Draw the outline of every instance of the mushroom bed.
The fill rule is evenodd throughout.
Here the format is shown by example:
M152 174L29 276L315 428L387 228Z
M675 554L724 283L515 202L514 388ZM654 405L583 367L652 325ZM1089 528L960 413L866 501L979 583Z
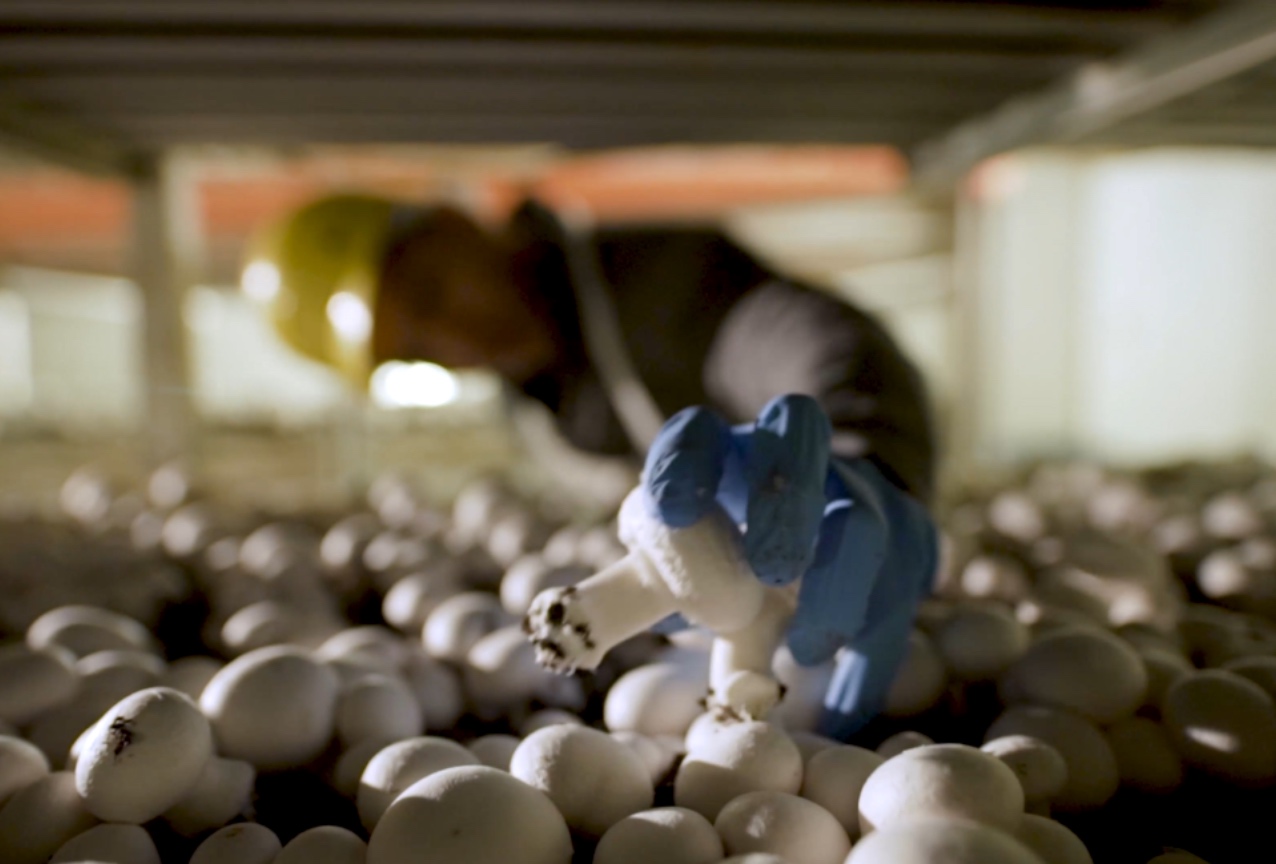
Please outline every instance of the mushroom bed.
M672 534L658 567L652 531L566 519L563 502L482 480L442 508L399 476L382 477L352 513L241 514L222 510L169 465L142 490L118 490L95 472L79 471L62 487L62 519L9 513L0 518L0 862L138 864L892 864L1224 864L1270 857L1267 820L1276 802L1276 472L1257 463L1185 464L1133 473L1080 463L1048 463L965 490L939 507L944 549L933 595L922 605L883 714L845 743L819 736L824 691L835 666L799 667L777 639L792 603L743 579L732 536ZM645 629L672 609L731 634L692 628L662 637ZM716 565L723 600L706 603L696 573Z

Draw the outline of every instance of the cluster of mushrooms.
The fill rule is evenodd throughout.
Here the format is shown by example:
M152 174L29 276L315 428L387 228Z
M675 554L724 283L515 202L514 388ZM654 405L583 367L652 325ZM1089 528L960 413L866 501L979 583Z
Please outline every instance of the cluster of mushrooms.
M426 501L400 476L379 479L359 513L238 516L201 497L179 468L161 468L142 490L120 492L94 471L76 472L63 487L61 523L10 513L0 524L0 862L138 864L808 864L1195 864L1261 859L1276 779L1276 473L1259 464L1185 465L1135 473L1053 462L963 493L943 506L943 560L881 717L846 743L815 734L834 665L800 668L781 643L793 596L751 579L728 523L673 530L651 525L630 502L611 523L576 523L495 481L472 483L446 509ZM648 628L676 610L698 627L659 637Z

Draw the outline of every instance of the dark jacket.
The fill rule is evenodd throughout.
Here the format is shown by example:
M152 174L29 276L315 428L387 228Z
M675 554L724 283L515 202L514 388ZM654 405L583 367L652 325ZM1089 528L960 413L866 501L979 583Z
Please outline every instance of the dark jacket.
M598 255L636 371L666 416L690 405L708 404L734 423L750 422L769 399L784 393L805 393L818 399L833 423L835 455L870 458L897 485L926 502L933 491L935 447L931 416L921 376L877 320L847 303L773 272L715 229L667 227L603 228L596 233ZM574 446L596 453L623 455L632 449L586 356L564 252L562 226L549 211L533 203L522 207L512 222L519 250L514 259L520 282L546 305L557 327L564 360L555 368L525 384L524 393L545 403L557 416L561 432Z

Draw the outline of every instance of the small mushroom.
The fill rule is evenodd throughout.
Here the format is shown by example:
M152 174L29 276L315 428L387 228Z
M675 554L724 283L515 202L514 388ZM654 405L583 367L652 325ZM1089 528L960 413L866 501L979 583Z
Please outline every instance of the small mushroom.
M980 750L995 756L1006 764L1015 774L1023 788L1026 803L1029 808L1046 805L1062 791L1067 782L1067 764L1061 754L1053 747L1041 740L1025 735L1008 735L987 741Z
M872 773L886 761L882 756L867 749L848 745L838 745L822 750L810 757L806 764L800 794L805 798L821 806L835 817L852 841L860 837L859 800L863 787Z
M496 596L486 592L465 592L445 599L430 613L423 628L423 643L428 654L436 659L462 663L470 650L485 635L511 623Z
M648 864L653 861L662 864L718 864L724 856L723 843L713 824L699 814L685 808L665 807L631 814L610 827L596 847L593 864Z
M70 702L75 696L81 684L80 677L74 670L75 655L63 647L54 645L33 649L22 643L0 647L0 719L19 725L26 724L48 711Z
M674 663L661 662L639 667L623 674L608 691L604 705L604 723L610 731L632 731L651 736L684 736L692 723L704 710L703 701L706 695L706 670L691 668Z
M1116 759L1121 781L1124 786L1149 794L1168 794L1179 788L1185 779L1182 762L1167 731L1161 724L1143 717L1130 717L1118 721L1105 729L1104 733Z
M478 738L470 742L467 747L482 764L508 772L513 754L521 742L519 738L510 735L498 734L489 734Z
M363 677L344 686L338 694L335 715L335 727L338 738L346 748L366 739L385 739L396 740L421 734L425 726L421 708L414 694L399 677L373 674Z
M1147 672L1140 656L1126 643L1112 634L1099 630L1063 628L1037 638L1021 658L1010 667L1001 682L1001 692L1008 703L1029 703L1047 705L1071 710L1102 725L1132 714L1143 702L1147 688Z
M942 658L928 636L915 628L910 634L908 651L888 692L882 712L885 716L900 718L915 716L926 712L937 704L947 685L947 672Z
M64 843L51 858L49 864L82 864L86 862L109 862L113 864L161 864L160 854L150 836L144 828L131 824L101 824L88 829Z
M268 827L254 823L238 823L221 828L198 845L188 864L272 864L282 849L279 839Z
M954 611L939 628L935 635L935 646L951 673L959 680L968 681L993 680L1008 668L1027 650L1029 643L1029 632L1010 612L998 606L988 605L970 605Z
M1008 710L994 722L985 735L985 742L1012 735L1025 735L1042 741L1057 750L1067 764L1067 780L1062 790L1052 799L1052 806L1062 811L1072 812L1093 810L1102 806L1115 795L1119 786L1119 772L1115 757L1104 735L1091 722L1076 714L1043 706L1018 706Z
M54 645L66 648L78 657L105 650L128 649L154 651L156 647L155 639L144 625L132 618L100 607L84 605L69 605L55 608L42 614L28 625L25 642L33 649L38 650Z
M1038 855L1045 864L1093 864L1092 857L1082 841L1070 830L1055 820L1032 814L1025 814L1022 818L1019 828L1015 833L1015 838L1027 848Z
M900 754L910 750L935 744L931 738L922 733L912 730L905 730L890 736L878 745L876 753L884 759L888 760Z
M941 861L945 864L1046 864L1040 858L1010 834L981 823L960 819L927 816L901 820L867 836L853 848L845 864L934 864Z
M364 827L371 831L397 796L414 783L444 769L479 764L479 759L463 746L444 738L422 736L390 744L375 754L369 761L360 778L356 798L359 817Z
M17 737L0 735L0 808L15 794L50 773L50 764L44 753L34 745Z
M727 853L734 855L757 852L773 853L794 864L842 864L850 851L851 844L846 832L832 814L813 802L794 795L768 790L741 795L723 807L714 824L720 835Z
M206 831L222 828L249 809L257 773L250 763L239 760L226 759L214 756L208 762L194 785L184 797L161 815L178 836L193 837Z
M367 846L365 842L349 830L336 826L326 825L309 829L300 833L284 846L271 864L365 864Z
M4 850L6 864L44 864L62 844L96 824L98 820L90 813L76 789L75 776L68 772L55 772L46 775L16 792L0 810L0 849Z
M1188 764L1241 786L1261 786L1276 778L1276 709L1271 698L1258 685L1233 673L1220 670L1204 670L1184 677L1174 684L1165 695L1162 714L1165 726L1179 753Z
M801 753L789 737L770 724L755 721L731 724L713 736L701 747L690 750L679 766L675 779L674 798L677 805L689 808L712 820L729 801L748 792L770 790L796 794L801 786L803 767Z

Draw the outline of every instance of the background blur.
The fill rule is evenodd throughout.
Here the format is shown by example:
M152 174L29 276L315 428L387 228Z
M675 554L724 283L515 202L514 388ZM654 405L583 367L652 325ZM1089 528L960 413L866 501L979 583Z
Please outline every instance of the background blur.
M524 195L585 198L603 219L715 221L775 265L877 312L924 370L941 420L949 482L1039 457L1084 456L1124 465L1271 455L1276 445L1276 339L1276 96L1276 12L1270 3L714 2L521 3L131 2L113 4L0 2L0 504L52 512L61 480L85 462L129 482L168 458L181 458L223 501L268 509L341 506L364 480L387 468L406 472L441 499L481 473L509 472L534 485L550 470L512 427L494 379L427 368L382 369L370 405L354 400L330 373L286 352L236 287L243 241L262 222L326 190L367 189L418 201L455 200L496 221Z

